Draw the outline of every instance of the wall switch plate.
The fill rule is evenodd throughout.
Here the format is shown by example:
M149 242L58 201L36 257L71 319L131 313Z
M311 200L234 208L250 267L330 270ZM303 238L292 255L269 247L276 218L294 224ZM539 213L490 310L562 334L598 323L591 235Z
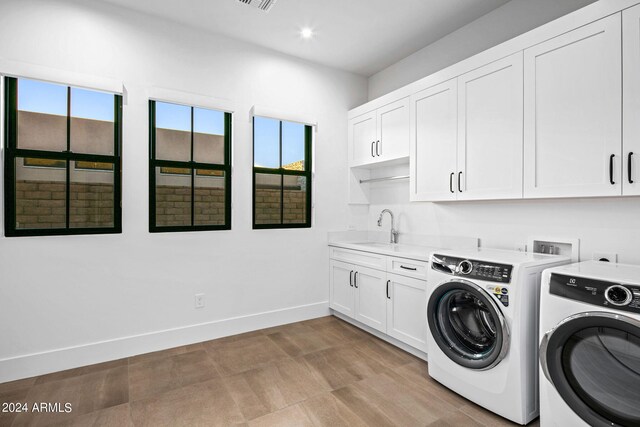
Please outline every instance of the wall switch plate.
M202 308L205 306L205 302L204 298L205 294L195 294L195 308Z
M592 258L592 259L597 261L608 262L617 263L617 255L616 253L608 252L594 252Z

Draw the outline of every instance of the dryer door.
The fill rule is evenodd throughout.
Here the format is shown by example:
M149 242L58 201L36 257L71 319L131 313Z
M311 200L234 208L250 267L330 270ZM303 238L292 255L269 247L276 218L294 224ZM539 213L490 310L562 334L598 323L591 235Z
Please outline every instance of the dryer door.
M586 312L570 316L543 337L540 349L540 361L545 375L565 401L575 413L592 426L640 426L640 321L623 315L604 312Z
M460 365L468 368L482 370L491 368L498 364L506 355L509 345L509 333L507 323L501 311L490 295L479 286L471 282L460 279L455 279L438 285L432 293L428 303L428 322L431 333L440 349L453 361Z

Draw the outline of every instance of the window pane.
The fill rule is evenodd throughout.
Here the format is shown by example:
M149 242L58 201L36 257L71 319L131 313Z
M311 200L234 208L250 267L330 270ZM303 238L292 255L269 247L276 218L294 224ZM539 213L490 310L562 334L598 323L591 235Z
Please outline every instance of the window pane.
M191 169L168 169L156 167L156 226L160 227L165 226L191 226Z
M283 223L288 224L304 224L306 220L307 194L307 179L303 176L290 176L284 175L284 182L283 215Z
M305 125L297 123L282 121L282 159L283 169L292 170L304 171L305 167L304 163L305 157Z
M16 229L41 229L66 228L66 161L15 157L16 174L15 193Z
M200 108L194 108L194 161L204 163L221 164L225 164L224 151L224 113L220 111Z
M17 144L18 148L43 150L60 152L67 150L67 87L59 85L24 79L18 79Z
M191 161L191 107L180 105L161 102L156 102L156 159L180 161Z
M280 128L279 121L261 117L254 117L254 167L276 168L280 168L280 148L279 150Z
M101 162L70 161L70 195L69 224L70 228L97 228L114 226L114 164Z
M76 88L71 88L71 118L70 122L71 150L77 153L84 153L110 155L114 154L115 129L114 110L114 104L115 96L112 94Z
M198 169L195 176L194 203L195 214L194 219L195 225L225 225L225 194L226 188L225 175L225 171Z
M274 174L256 174L255 179L255 201L254 205L255 213L255 224L281 224L281 202L282 176Z

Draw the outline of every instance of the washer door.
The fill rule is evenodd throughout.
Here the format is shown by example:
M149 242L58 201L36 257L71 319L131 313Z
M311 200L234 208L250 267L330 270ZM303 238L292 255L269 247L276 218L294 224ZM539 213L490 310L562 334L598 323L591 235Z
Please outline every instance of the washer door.
M509 343L509 334L506 321L500 310L489 294L476 284L465 280L455 279L438 286L431 295L428 304L428 321L431 333L440 349L452 360L458 364L468 368L482 370L491 368L498 364L507 354Z
M567 404L575 413L592 426L640 426L640 321L623 315L597 313L580 313L563 320L559 325L544 336L540 348L540 362L546 377L550 381Z

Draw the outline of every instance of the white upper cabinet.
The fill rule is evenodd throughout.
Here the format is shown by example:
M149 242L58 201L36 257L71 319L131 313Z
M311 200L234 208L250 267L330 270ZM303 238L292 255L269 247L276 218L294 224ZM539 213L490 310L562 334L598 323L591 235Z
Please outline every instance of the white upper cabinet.
M458 200L501 199L522 198L523 163L523 73L522 52L506 57L458 77L458 168L456 172L455 184Z
M362 166L369 165L407 158L409 154L409 101L407 97L349 120L349 138L350 166Z
M410 123L411 134L410 139L410 201L434 201L455 200L454 181L457 169L457 87L456 78L422 91L410 97L411 118Z
M376 119L376 112L375 111L359 116L349 121L349 157L351 165L360 165L373 162L375 158L374 149L377 138Z
M640 5L623 11L623 86L624 90L623 105L624 116L623 125L623 173L622 182L624 195L640 195Z
M556 197L605 196L622 195L621 144L622 99L621 18L619 13L594 22L524 50L524 149L525 167L524 198Z

